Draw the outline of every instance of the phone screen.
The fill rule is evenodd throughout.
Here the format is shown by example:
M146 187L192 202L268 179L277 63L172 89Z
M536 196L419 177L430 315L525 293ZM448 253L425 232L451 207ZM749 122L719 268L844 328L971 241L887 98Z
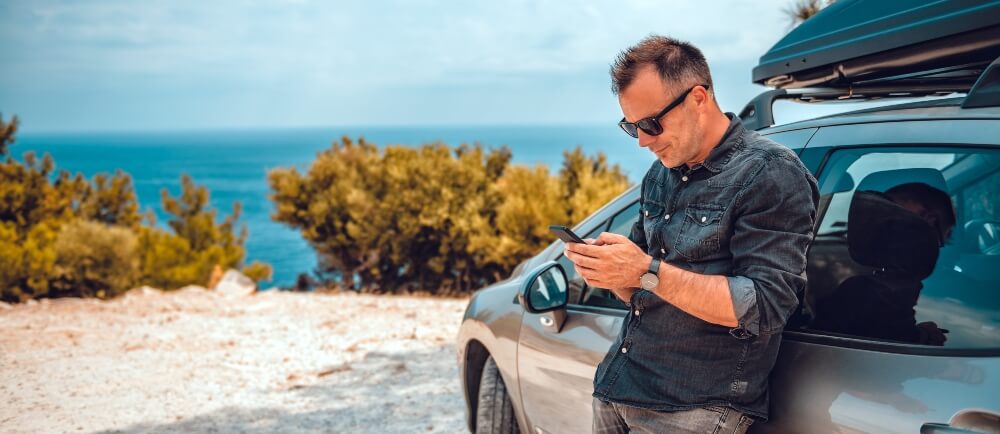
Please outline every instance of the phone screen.
M567 243L584 243L586 242L566 226L558 225L549 225L549 230L556 234L560 239Z

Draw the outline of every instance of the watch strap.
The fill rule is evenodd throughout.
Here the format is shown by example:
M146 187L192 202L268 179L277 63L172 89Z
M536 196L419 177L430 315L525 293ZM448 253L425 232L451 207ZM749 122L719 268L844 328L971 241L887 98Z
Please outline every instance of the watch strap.
M652 259L648 269L649 273L653 274L654 275L658 275L658 271L660 264L660 260L654 256Z

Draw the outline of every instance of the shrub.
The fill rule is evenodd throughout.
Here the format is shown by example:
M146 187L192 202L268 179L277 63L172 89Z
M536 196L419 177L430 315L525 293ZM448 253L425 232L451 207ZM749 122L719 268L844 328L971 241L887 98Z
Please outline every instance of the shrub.
M131 177L120 170L113 175L96 174L90 182L80 174L72 175L66 171L55 172L55 161L47 154L40 159L33 153L25 153L21 162L6 155L17 128L17 118L6 124L0 116L0 156L7 156L0 164L0 301L22 301L33 298L63 296L114 296L141 282L168 289L191 284L206 284L213 267L236 268L242 264L247 229L235 230L235 223L240 214L239 203L235 204L233 213L216 224L216 211L208 206L209 192L187 176L182 176L182 192L176 199L163 191L162 203L170 218L167 223L174 233L157 228L151 212L146 226L141 223ZM270 278L269 266L258 262L248 268L258 276Z
M52 285L52 295L96 296L102 298L110 298L123 293L134 286L139 275L139 261L136 253L138 244L135 233L126 228L109 226L98 222L76 219L62 227L54 244L55 259L54 264L54 281Z
M564 154L567 161L557 177L550 176L546 168L509 165L511 155L507 148L485 150L479 145L454 148L438 143L418 147L388 146L381 150L362 139L356 142L346 137L319 154L304 175L294 168L272 170L268 175L276 211L271 218L299 230L319 256L318 272L327 284L370 291L426 290L437 293L467 292L509 273L515 265L555 239L547 230L548 224L575 222L629 187L627 179L617 166L609 166L603 154L590 159L579 149Z
M259 261L254 261L240 271L259 285L261 282L265 281L269 282L272 280L273 270L269 264Z

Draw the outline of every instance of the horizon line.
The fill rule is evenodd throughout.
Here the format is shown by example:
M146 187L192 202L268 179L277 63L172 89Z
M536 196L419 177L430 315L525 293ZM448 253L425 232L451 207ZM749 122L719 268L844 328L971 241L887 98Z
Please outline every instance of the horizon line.
M26 129L23 123L19 123L17 136L29 135L118 134L170 133L212 133L242 131L316 130L347 128L354 129L361 128L386 129L398 128L403 129L464 128L487 127L577 127L582 126L593 127L605 126L613 130L617 127L614 122L586 121L566 122L508 122L486 123L438 123L416 124L373 124L369 123L355 124L261 126L222 126L188 127L114 128L74 129L48 129L34 130Z

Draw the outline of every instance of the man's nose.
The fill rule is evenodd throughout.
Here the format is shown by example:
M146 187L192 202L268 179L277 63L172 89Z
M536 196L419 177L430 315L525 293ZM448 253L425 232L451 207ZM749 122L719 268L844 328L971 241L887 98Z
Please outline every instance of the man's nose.
M638 142L640 147L647 148L651 146L655 141L655 136L650 135L639 129L638 132Z

